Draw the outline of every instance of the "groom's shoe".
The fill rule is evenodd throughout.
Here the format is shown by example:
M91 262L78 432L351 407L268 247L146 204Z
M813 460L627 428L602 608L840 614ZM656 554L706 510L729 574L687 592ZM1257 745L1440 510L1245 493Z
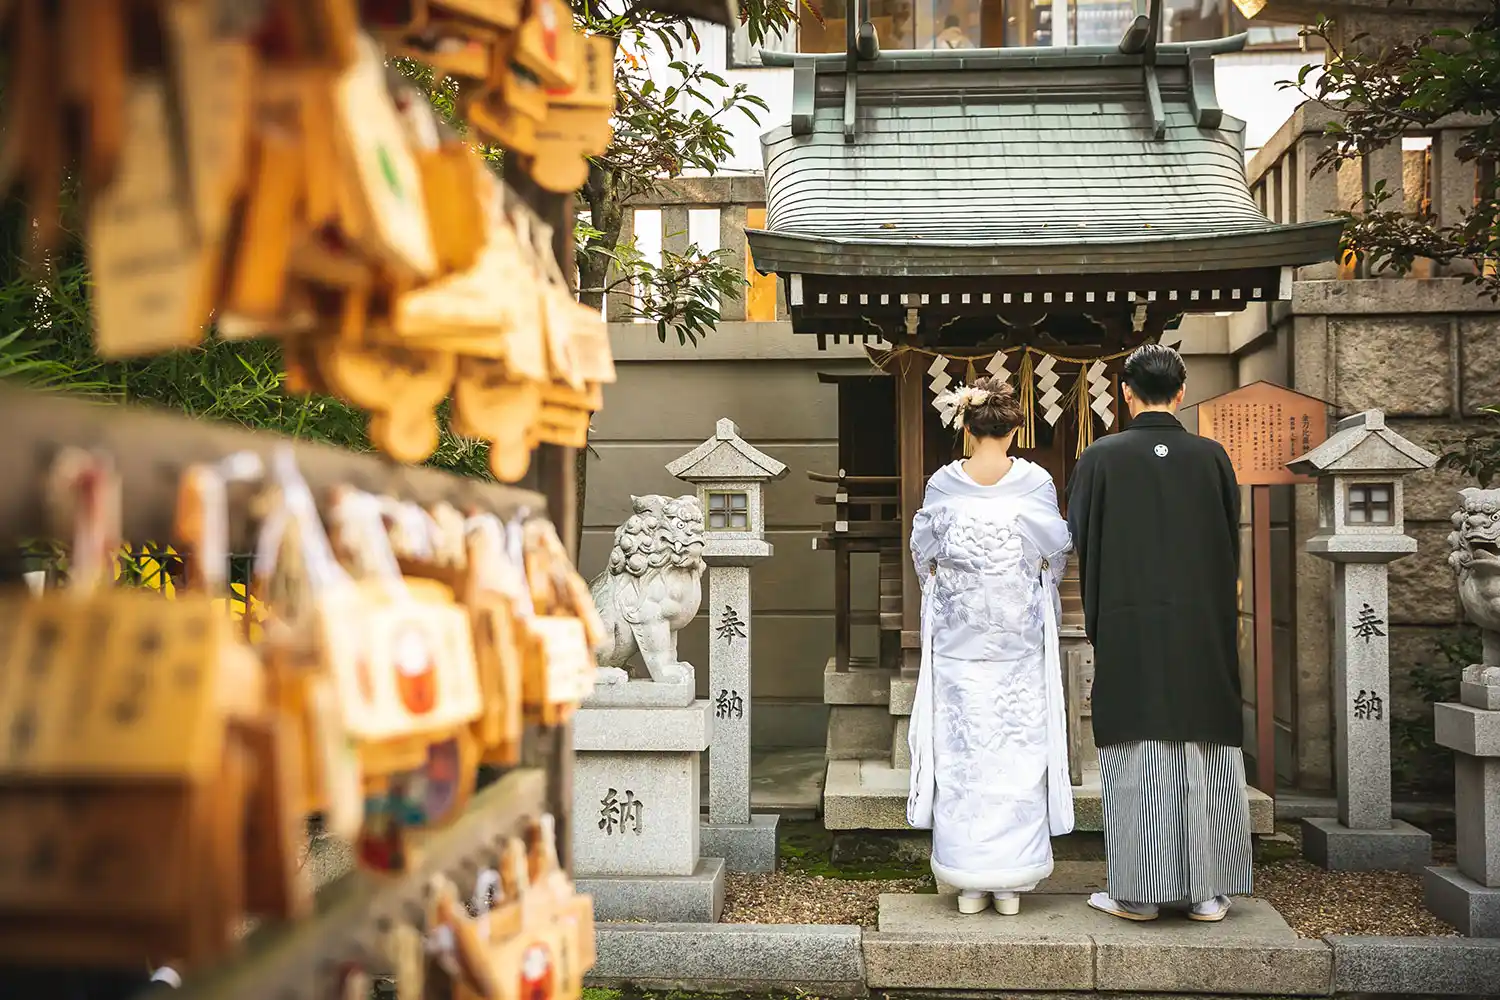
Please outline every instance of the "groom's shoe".
M1218 922L1226 918L1231 906L1231 900L1226 896L1220 895L1213 899L1193 904L1187 915L1190 920L1202 922Z
M1155 904L1134 903L1115 900L1104 892L1098 892L1091 895L1088 900L1088 905L1092 908L1119 918L1132 921L1143 922L1157 920L1160 908Z

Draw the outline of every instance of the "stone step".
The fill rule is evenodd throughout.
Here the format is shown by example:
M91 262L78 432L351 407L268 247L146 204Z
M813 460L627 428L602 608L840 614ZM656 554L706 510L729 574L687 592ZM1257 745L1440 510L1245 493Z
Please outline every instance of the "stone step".
M716 923L721 916L725 897L725 861L720 858L701 858L691 876L578 876L575 880L578 892L592 897L596 921L603 922L642 920L671 923Z
M1154 923L1129 923L1088 908L1082 895L1032 894L1023 897L1020 915L1006 918L991 910L975 915L959 915L953 897L933 894L880 895L877 931L865 933L863 946L867 984L871 990L1052 991L1304 996L1327 995L1332 991L1332 955L1321 941L1300 939L1268 902L1256 899L1236 899L1228 917L1217 925L1188 921L1179 913L1166 912Z
M909 787L909 769L893 769L887 759L862 759L858 760L829 760L823 797L824 825L831 830L910 830L906 820L906 806ZM1082 785L1074 787L1075 828L1080 831L1102 831L1102 814L1098 771L1085 770ZM1252 832L1258 834L1274 833L1274 800L1258 789L1248 788Z
M826 769L823 747L775 750L756 750L751 753L751 808L754 813L777 813L786 821L813 819L819 814ZM707 760L703 761L706 797Z
M850 669L842 672L837 670L835 657L829 657L825 664L824 689L824 703L831 706L885 706L889 704L891 680L899 675L899 671L879 667L867 661L851 663Z

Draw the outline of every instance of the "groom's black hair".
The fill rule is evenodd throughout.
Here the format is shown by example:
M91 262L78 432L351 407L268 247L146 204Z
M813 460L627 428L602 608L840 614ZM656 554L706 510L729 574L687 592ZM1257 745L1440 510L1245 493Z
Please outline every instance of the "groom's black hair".
M1138 348L1126 358L1122 371L1122 380L1130 388L1137 399L1148 405L1163 405L1171 402L1185 383L1187 374L1185 364L1176 350L1158 343L1147 343Z

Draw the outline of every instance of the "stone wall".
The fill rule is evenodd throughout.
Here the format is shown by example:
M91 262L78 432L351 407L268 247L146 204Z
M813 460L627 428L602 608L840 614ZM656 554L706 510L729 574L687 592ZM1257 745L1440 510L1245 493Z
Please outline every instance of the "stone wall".
M1461 281L1463 266L1420 261L1405 279L1381 274L1370 262L1350 261L1299 268L1291 302L1254 306L1230 320L1229 344L1242 384L1263 377L1329 401L1339 416L1381 407L1399 432L1438 454L1443 440L1462 436L1479 407L1500 397L1500 308ZM1249 163L1248 179L1262 209L1278 223L1310 222L1357 204L1363 191L1384 180L1397 208L1427 207L1441 220L1456 220L1474 204L1474 168L1453 156L1466 129L1478 120L1456 117L1419 136L1348 164L1336 174L1310 171L1335 114L1310 102L1299 109ZM1332 705L1328 636L1332 577L1327 562L1307 556L1302 548L1317 526L1314 488L1298 487L1273 503L1273 603L1278 635L1276 654L1294 691L1285 692L1293 708L1293 781L1307 790L1331 788ZM1432 716L1416 687L1423 677L1451 670L1436 653L1436 640L1454 634L1461 621L1452 577L1446 566L1448 523L1460 478L1437 470L1408 479L1406 524L1420 546L1417 554L1392 564L1390 581L1394 715L1422 728ZM1397 782L1411 770L1417 755L1403 755L1397 724ZM1283 650L1282 624L1289 629L1290 648Z
M1298 385L1322 387L1321 394L1345 414L1371 408L1385 409L1393 429L1437 454L1467 431L1479 407L1500 399L1500 309L1456 278L1417 281L1385 279L1299 283L1295 293L1292 335L1299 343ZM1406 528L1419 544L1418 553L1390 565L1392 695L1394 718L1425 721L1431 713L1416 686L1427 672L1455 670L1437 654L1437 640L1451 637L1462 621L1454 580L1446 562L1455 491L1467 484L1459 474L1441 469L1411 477L1406 492ZM1402 760L1397 746L1397 778L1410 780L1415 759Z
M1500 309L1457 278L1417 280L1379 279L1297 281L1290 308L1277 309L1264 334L1238 348L1240 383L1269 377L1263 358L1271 351L1287 355L1285 375L1267 378L1329 401L1338 417L1373 408L1384 409L1392 428L1437 454L1472 428L1479 407L1500 398ZM1305 541L1316 529L1317 511L1314 487L1273 490L1273 606L1276 658L1295 690L1278 690L1278 717L1294 703L1295 767L1283 776L1306 789L1330 788L1332 717L1329 643L1331 573L1328 564L1303 552ZM1462 622L1454 582L1446 562L1455 492L1466 484L1459 474L1439 469L1409 477L1406 493L1406 529L1419 543L1418 553L1390 565L1390 621L1393 715L1424 729L1431 712L1418 687L1434 674L1454 671L1437 653L1437 640L1454 637ZM1397 743L1397 782L1411 786L1420 758ZM1244 543L1249 553L1248 508ZM1278 758L1289 750L1279 743ZM1252 654L1247 641L1241 655Z

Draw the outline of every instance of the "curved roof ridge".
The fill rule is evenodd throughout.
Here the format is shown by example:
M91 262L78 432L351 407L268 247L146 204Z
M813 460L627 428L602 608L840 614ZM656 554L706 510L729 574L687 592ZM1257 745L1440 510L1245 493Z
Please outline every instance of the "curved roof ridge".
M907 273L919 266L930 274L999 273L1026 266L1027 247L1039 252L1033 272L1087 270L1102 255L1145 270L1192 269L1212 257L1225 266L1239 258L1269 267L1334 259L1341 226L1337 221L1282 225L1269 220L1250 192L1245 171L1243 123L1222 111L1215 94L1212 53L1242 47L1244 36L1212 42L1157 46L1155 66L1113 47L885 53L847 75L844 55L796 57L792 122L762 135L766 185L766 227L748 234L757 268L785 273ZM1173 261L1187 246L1208 255L1198 261ZM901 71L868 76L882 68Z

